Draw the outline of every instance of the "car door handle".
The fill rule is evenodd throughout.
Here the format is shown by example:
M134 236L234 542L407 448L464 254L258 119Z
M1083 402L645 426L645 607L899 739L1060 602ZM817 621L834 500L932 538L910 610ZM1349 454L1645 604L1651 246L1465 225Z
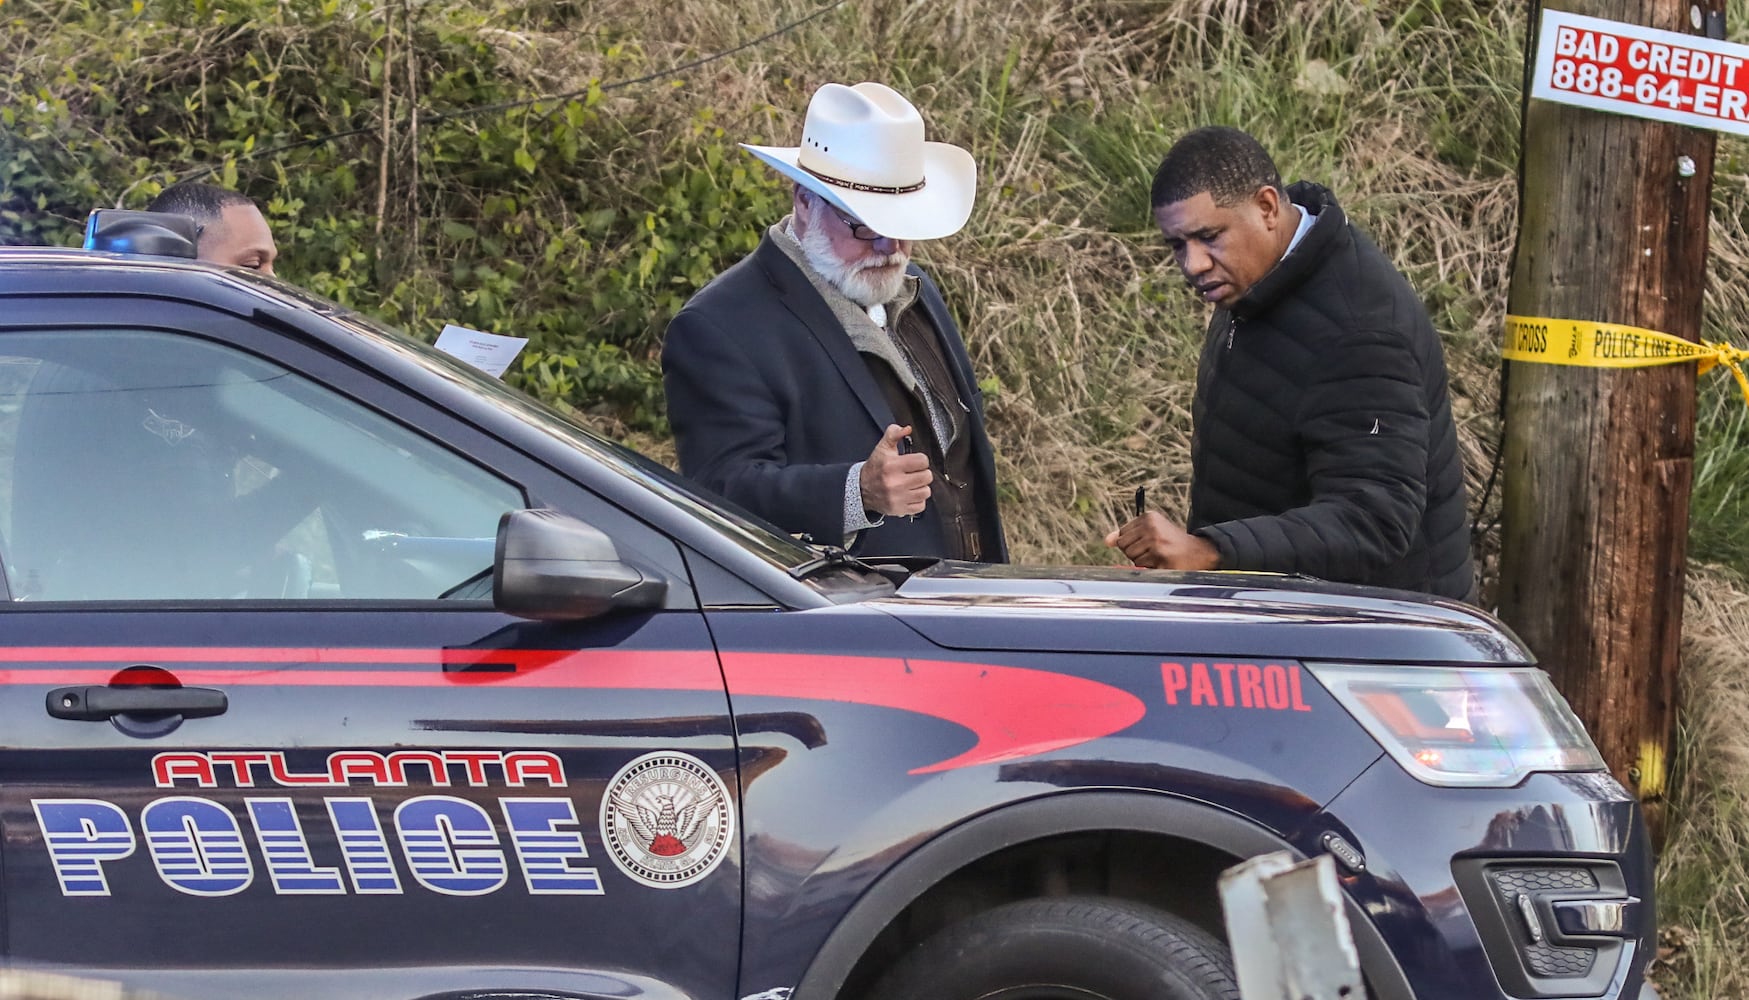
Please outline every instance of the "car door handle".
M177 715L187 718L209 717L224 713L228 707L228 696L220 689L192 687L107 686L76 686L53 689L46 695L46 709L52 717L69 720L100 721L119 715Z

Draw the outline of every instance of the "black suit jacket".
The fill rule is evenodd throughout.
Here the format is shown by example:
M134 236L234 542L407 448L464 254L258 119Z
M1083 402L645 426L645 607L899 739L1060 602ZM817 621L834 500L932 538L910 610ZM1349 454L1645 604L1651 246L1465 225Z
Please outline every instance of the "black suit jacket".
M700 290L668 325L662 356L665 392L682 473L790 532L810 534L816 542L836 544L842 540L845 484L851 465L867 459L894 418L865 361L807 275L766 235L756 250ZM919 302L939 336L960 395L968 404L977 507L991 561L1007 560L997 507L993 457L983 424L982 401L960 333L933 282L913 265L910 272L920 278ZM942 555L941 531L933 503L914 519L890 516L881 527L864 530L851 550L860 555Z

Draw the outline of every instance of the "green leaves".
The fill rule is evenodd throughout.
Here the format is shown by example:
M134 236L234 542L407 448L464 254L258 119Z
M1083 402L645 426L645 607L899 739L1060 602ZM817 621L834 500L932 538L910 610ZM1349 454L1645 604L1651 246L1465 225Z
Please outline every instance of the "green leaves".
M748 164L713 120L670 98L671 80L653 82L646 99L610 101L597 78L576 98L468 116L447 112L510 103L553 89L553 78L518 42L558 10L414 6L411 26L403 5L341 4L336 0L143 0L119 29L112 13L71 5L6 6L15 19L0 49L0 243L75 243L87 211L100 204L139 208L170 183L190 176L240 189L264 205L281 250L277 272L291 281L430 339L446 323L531 338L522 364L509 379L555 402L611 419L633 431L663 430L658 349L668 319L696 289L756 245L762 227L788 208L782 186ZM625 78L647 70L648 57L624 38L597 40L602 73Z

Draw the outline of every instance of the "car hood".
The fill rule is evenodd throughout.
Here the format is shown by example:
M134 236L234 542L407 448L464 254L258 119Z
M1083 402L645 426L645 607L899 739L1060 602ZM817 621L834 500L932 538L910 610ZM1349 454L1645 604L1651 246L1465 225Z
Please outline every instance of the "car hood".
M893 596L871 602L940 646L963 649L1169 654L1316 660L1524 664L1532 659L1519 641L1501 622L1466 604L1407 592L1336 584L1295 577L1220 572L1189 573L1092 567L1025 567L942 562L911 576Z

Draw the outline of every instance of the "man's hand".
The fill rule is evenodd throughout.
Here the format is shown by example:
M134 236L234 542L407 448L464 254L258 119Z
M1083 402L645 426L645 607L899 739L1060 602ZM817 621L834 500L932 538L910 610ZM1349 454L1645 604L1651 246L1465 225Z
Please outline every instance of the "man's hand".
M1135 518L1106 536L1105 544L1119 549L1138 567L1183 570L1209 570L1219 568L1219 550L1210 542L1185 530L1156 511L1149 511Z
M916 453L900 454L899 444L913 429L909 426L888 425L881 439L861 469L859 480L862 502L865 510L884 515L912 515L922 512L929 496L932 477L926 455Z

